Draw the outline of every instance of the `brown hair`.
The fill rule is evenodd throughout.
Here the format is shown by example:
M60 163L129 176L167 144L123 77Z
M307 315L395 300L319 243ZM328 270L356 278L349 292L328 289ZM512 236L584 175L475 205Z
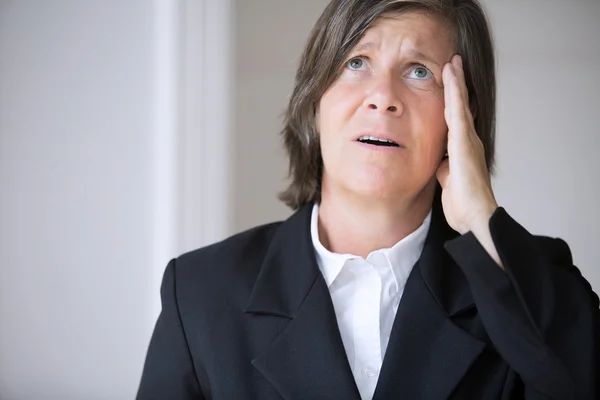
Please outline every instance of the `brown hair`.
M317 106L324 92L336 79L342 63L370 25L383 14L422 10L440 17L452 26L457 53L462 56L471 109L474 116L475 129L484 146L488 170L493 173L495 142L495 113L496 91L494 51L488 22L484 12L477 0L332 0L321 15L311 32L297 71L293 90L285 116L282 134L289 157L289 175L291 182L288 188L280 194L279 198L294 210L305 204L320 201L323 164L318 134L315 122Z

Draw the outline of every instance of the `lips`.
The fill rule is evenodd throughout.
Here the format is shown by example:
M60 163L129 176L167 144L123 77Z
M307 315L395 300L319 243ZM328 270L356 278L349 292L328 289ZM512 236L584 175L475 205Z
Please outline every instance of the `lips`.
M370 133L363 133L359 134L355 140L361 143L377 146L386 147L405 147L400 143L393 139L391 135L386 134L369 132Z

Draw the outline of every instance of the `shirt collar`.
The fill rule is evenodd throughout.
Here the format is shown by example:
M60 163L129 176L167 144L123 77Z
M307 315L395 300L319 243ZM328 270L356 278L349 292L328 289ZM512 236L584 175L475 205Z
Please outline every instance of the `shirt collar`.
M389 262L398 285L403 286L400 281L406 282L413 266L420 257L431 222L432 211L430 210L424 221L417 229L390 248L376 250L369 254L367 260L375 253L379 252L383 253ZM322 244L319 238L318 225L318 216L319 206L316 202L313 206L311 218L311 239L316 252L316 256L319 267L328 287L330 287L348 260L362 257L355 255L334 253L325 248Z
M316 252L317 262L328 287L332 284L335 279L339 274L346 261L356 257L350 254L340 254L331 252L323 246L319 238L318 225L318 214L319 206L316 202L313 207L311 218L311 234L312 242Z

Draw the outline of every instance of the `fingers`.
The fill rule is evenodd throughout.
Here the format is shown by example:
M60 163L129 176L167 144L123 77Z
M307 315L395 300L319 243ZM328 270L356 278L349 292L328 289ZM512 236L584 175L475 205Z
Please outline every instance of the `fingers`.
M464 104L464 99L462 95L456 70L452 63L448 63L444 68L443 74L444 86L445 108L445 115L450 134L452 134L457 130L461 130L468 127Z
M466 82L464 72L462 59L458 54L452 57L451 63L454 68L455 73L457 78L463 101L465 105L468 105L469 99L468 90L466 86Z
M451 61L454 67L458 82L461 92L463 101L463 105L468 122L471 127L473 132L475 131L473 118L470 107L468 89L466 84L466 80L464 72L462 56L456 54Z
M465 80L464 72L462 68L462 60L459 55L455 55L450 62L445 65L442 76L444 84L445 108L446 106L445 114L447 123L450 131L457 130L463 130L474 131L474 124L471 112L470 113L468 91ZM467 134L471 132L464 132Z

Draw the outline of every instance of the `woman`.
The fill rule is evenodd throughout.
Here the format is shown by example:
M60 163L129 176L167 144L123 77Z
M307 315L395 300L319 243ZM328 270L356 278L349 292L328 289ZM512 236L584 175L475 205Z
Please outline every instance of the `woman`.
M573 265L568 247L562 240L532 236L497 205L490 182L494 151L495 85L493 49L485 17L476 0L332 0L313 29L299 67L283 133L290 160L291 184L281 198L297 212L285 222L258 227L171 261L166 270L161 291L163 306L148 352L137 399L515 399L596 399L598 395L600 317L598 298Z

